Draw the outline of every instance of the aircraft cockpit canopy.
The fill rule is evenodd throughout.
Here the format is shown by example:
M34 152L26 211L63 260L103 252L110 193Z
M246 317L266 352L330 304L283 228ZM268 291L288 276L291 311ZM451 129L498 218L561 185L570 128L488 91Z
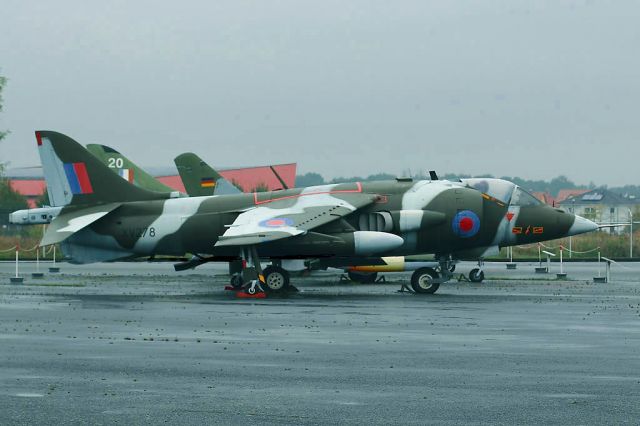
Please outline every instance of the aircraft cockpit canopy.
M514 190L518 187L513 183L502 179L490 178L469 178L460 180L468 186L490 196L497 200L506 204L510 203Z
M513 194L512 198L511 205L518 206L534 206L544 204L528 192L519 187L516 187Z

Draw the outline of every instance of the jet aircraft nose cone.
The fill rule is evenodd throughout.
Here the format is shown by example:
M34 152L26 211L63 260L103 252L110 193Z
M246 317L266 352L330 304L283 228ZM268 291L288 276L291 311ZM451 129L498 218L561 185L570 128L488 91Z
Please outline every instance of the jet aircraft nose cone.
M574 222L568 231L568 235L571 236L589 232L593 231L598 229L598 225L590 220L577 215L574 215Z

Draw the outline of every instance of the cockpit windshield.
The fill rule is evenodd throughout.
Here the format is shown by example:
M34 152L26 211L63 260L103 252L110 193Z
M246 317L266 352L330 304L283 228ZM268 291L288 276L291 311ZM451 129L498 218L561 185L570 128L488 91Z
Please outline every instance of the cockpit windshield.
M542 205L542 202L526 191L519 187L515 187L517 188L514 190L511 202L511 205L518 206L531 206Z
M516 185L511 182L505 180L493 178L466 178L460 180L465 184L506 204L509 204L513 192Z

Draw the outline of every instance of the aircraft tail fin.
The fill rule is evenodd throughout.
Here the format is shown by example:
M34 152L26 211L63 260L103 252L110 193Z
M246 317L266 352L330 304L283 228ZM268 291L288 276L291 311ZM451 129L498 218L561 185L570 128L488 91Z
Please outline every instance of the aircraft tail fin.
M141 188L157 192L175 192L175 190L159 181L115 149L105 145L97 144L89 144L85 146L88 151L99 159L112 171L117 174L125 180Z
M164 199L169 198L171 194L155 192L136 187L115 174L97 158L70 137L54 131L36 131L36 138L52 205L56 206L73 205L86 205Z
M240 193L241 191L227 181L196 154L192 153L183 153L174 159L177 168L186 190L189 196L207 196L214 195Z

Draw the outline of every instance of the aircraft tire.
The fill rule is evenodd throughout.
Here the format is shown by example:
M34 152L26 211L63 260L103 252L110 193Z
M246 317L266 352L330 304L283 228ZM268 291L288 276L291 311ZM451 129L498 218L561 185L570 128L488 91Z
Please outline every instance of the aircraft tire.
M265 280L265 290L272 293L276 293L286 291L290 284L290 276L289 272L282 268L277 266L269 266L264 269L263 273Z
M351 281L357 282L363 284L371 284L376 282L377 276L377 272L365 272L349 271L348 276Z
M469 279L471 282L478 283L482 282L484 279L484 272L482 271L478 268L475 268L470 271L469 275Z
M417 269L412 275L411 280L411 285L413 289L416 293L425 294L432 294L438 290L440 283L435 283L432 281L440 276L434 269L425 267Z
M233 274L231 277L230 281L230 285L235 289L239 289L241 288L243 284L242 279L242 275L240 274Z

